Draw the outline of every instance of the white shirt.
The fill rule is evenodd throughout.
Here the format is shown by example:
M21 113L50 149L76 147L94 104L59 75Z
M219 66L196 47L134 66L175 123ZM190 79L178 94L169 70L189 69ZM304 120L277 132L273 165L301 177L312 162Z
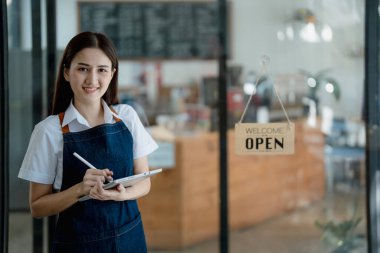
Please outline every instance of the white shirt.
M54 189L58 190L61 188L63 167L63 137L60 122L58 115L51 115L36 125L32 133L28 148L19 172L18 177L30 181L43 184L53 184ZM158 148L157 144L145 129L140 120L136 112L131 106L123 104L113 106L113 109L116 111L117 115L112 112L106 103L102 101L104 112L104 119L105 123L115 123L113 116L120 118L128 128L133 138L133 159L135 159L146 156ZM62 126L68 125L70 132L77 132L91 128L86 120L76 109L71 102L65 113Z

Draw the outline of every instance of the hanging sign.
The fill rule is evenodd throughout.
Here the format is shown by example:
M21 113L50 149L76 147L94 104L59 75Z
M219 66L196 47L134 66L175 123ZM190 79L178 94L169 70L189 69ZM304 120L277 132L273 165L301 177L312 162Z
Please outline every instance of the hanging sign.
M264 124L258 123L242 123L245 114L247 110L253 95L258 85L261 76L260 74L255 84L254 91L249 98L239 122L235 124L235 150L237 154L242 155L287 155L294 154L295 132L295 128L294 123L291 122L276 89L275 85L272 86L285 115L287 122L281 123L268 123ZM261 71L263 74L266 70L266 66L269 64L270 60L269 56L264 55L261 60L262 67Z
M293 122L285 122L283 123L269 123L265 124L249 123L239 123L235 124L235 150L238 155L285 155L294 154L295 127Z

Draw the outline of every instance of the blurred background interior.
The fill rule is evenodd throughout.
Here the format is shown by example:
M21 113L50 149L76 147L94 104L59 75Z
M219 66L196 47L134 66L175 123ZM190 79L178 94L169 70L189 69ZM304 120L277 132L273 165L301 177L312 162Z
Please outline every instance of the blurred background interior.
M367 252L365 173L365 123L363 118L364 102L364 36L365 24L363 0L281 0L229 0L227 7L227 40L228 172L230 252L290 252L294 253L349 252ZM69 39L79 32L89 30L103 32L109 35L116 45L120 58L119 79L119 97L121 102L131 104L161 148L149 157L150 168L164 168L164 172L152 179L151 193L139 201L150 252L218 252L219 217L218 66L218 1L201 0L149 1L142 0L92 1L7 0L9 57L10 163L10 197L9 252L48 252L48 219L36 221L31 218L28 208L28 183L17 178L18 173L34 124L47 116L57 63ZM275 86L290 118L296 125L295 155L285 156L237 156L234 151L234 128L251 96L244 122L258 123L287 121L274 91ZM264 54L270 58L266 73L261 77L261 62Z

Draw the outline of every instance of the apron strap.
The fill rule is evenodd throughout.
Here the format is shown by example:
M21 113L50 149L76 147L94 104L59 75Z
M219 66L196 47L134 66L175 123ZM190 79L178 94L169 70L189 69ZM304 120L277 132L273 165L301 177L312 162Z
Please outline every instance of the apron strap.
M122 120L114 115L113 116L113 117L115 121L115 122L119 122ZM109 106L110 110L115 114L118 115L112 106Z
M68 133L69 133L69 129L68 125L62 126L64 117L64 114L66 113L62 112L58 115L59 117L60 123L62 131L63 134Z

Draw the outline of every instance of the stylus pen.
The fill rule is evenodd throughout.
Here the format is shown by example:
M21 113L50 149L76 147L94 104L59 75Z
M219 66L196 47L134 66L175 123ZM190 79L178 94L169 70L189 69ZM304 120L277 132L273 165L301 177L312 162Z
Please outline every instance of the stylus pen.
M89 167L92 168L97 168L94 166L78 154L75 152L72 154L85 164Z
M94 166L78 154L75 152L72 154L85 164L89 167L92 168L97 168ZM112 179L109 179L107 178L108 181L112 181Z

